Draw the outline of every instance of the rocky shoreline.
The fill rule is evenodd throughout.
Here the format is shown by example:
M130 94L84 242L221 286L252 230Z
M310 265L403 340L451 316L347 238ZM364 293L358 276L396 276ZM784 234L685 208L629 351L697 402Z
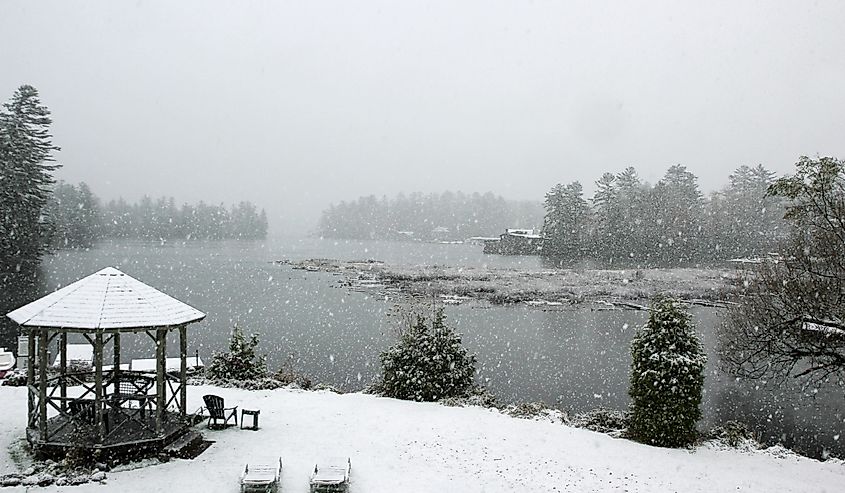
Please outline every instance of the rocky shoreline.
M714 269L692 268L611 270L599 269L515 269L511 268L389 265L377 260L347 261L331 259L307 259L298 261L282 260L274 262L299 270L330 273L342 277L337 283L351 290L383 294L389 297L408 297L420 299L436 298L444 304L458 304L471 301L497 305L521 304L546 310L588 305L595 309L647 309L650 299L657 295L666 295L690 304L726 308L735 289L737 273L730 269Z
M76 486L88 483L105 483L107 478L106 471L108 467L102 463L92 468L77 468L71 467L64 463L49 460L44 462L36 462L19 473L11 473L0 476L0 486L5 487L21 486L25 487L64 486Z

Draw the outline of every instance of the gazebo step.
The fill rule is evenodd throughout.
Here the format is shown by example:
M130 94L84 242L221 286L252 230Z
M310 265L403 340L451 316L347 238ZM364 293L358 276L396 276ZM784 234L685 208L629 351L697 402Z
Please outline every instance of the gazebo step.
M198 431L191 430L164 447L163 452L173 457L182 458L190 458L194 455L193 451L201 446L203 442L203 437Z

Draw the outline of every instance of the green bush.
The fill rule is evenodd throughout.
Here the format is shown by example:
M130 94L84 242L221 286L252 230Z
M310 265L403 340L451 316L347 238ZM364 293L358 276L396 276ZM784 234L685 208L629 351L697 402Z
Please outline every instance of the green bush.
M247 339L240 328L236 324L233 329L229 344L229 352L217 353L213 355L211 363L205 372L210 379L219 381L228 380L239 380L243 381L261 379L268 375L265 356L258 356L255 351L259 342L257 334L253 334Z
M378 387L384 396L407 400L422 401L434 401L445 398L465 396L474 386L476 356L468 353L462 345L460 336L445 325L443 310L439 309L431 322L418 314L414 323L401 335L399 343L383 352L380 357L382 365L382 380Z
M653 303L647 324L638 331L632 343L632 367L629 393L632 399L628 431L632 438L648 444L669 447L687 446L697 439L696 423L701 416L700 407L706 358L701 344L695 332L688 313L679 308L673 300L663 299Z

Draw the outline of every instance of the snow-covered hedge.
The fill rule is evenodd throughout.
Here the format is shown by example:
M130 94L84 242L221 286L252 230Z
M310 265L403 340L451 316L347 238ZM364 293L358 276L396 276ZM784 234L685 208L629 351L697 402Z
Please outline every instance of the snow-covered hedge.
M378 386L383 395L406 400L423 401L434 401L446 398L464 396L474 385L476 356L468 353L462 345L460 336L444 324L443 310L439 309L431 322L418 314L415 322L402 334L399 343L391 347L381 354L382 372L382 380Z
M653 304L647 324L639 329L632 343L632 367L629 393L632 399L628 431L631 437L648 444L670 447L688 446L697 439L696 423L701 417L700 407L704 379L705 355L688 313L684 311L671 299L660 299Z

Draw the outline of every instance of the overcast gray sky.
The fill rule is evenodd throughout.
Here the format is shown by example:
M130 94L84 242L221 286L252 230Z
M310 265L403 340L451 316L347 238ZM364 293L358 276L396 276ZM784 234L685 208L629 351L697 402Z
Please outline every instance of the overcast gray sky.
M519 2L232 1L38 2L4 0L0 5L0 99L5 100L24 82L36 86L53 113L55 142L62 147L60 179L87 182L102 199L167 194L181 201L231 202L247 198L268 210L273 229L313 223L327 203L369 194L444 190L491 191L509 198L539 200L554 183L581 180L589 191L599 174L634 165L648 181L655 182L670 164L683 163L696 173L705 192L720 187L738 165L761 163L781 173L789 172L799 154L845 156L845 1Z

